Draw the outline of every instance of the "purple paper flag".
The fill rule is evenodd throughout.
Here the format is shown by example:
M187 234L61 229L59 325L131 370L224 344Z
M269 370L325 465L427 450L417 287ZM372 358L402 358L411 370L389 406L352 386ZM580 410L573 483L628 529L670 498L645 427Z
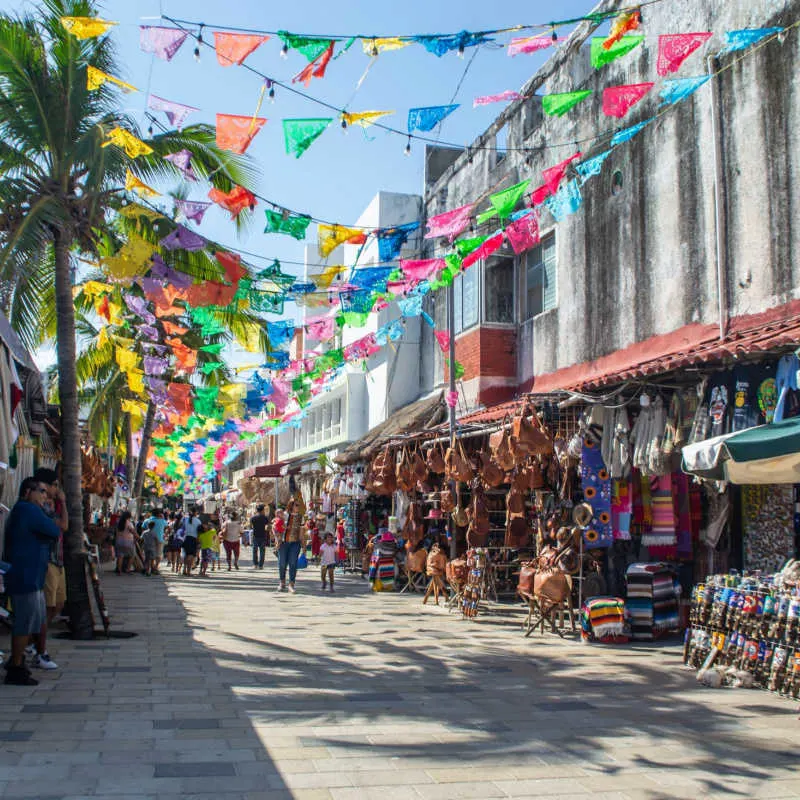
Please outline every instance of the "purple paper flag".
M164 112L170 124L175 126L179 132L182 130L183 124L190 113L200 110L197 108L167 100L151 94L148 99L148 106L151 110Z
M144 346L152 350L152 351L162 355L167 352L169 348L165 345L153 344L145 342L147 343L143 343Z
M159 337L159 333L157 329L151 325L143 325L138 328L139 333L140 333L153 341L157 341Z
M168 361L162 358L150 356L144 356L144 372L148 375L161 376L166 372L168 365Z
M202 249L206 244L206 240L200 235L181 225L179 225L173 232L160 240L159 244L169 250L182 249L189 251L197 251Z
M179 29L155 26L140 26L140 48L145 52L151 53L164 60L170 61L188 36L188 32Z
M202 220L205 213L212 203L208 202L195 201L191 201L176 199L175 202L176 210L184 215L187 220L192 220L199 224Z
M150 325L155 324L155 317L147 308L147 303L144 298L126 293L122 296L129 309L143 319Z
M168 399L166 382L159 379L145 376L145 383L150 393L152 401L158 405L165 405Z
M160 281L166 282L178 289L184 289L189 287L193 282L192 278L187 274L174 270L165 263L159 254L155 254L153 258L151 272L151 278L156 278ZM155 285L148 282L146 291L158 291ZM142 282L143 289L147 285Z
M164 285L161 281L151 277L146 277L141 279L141 285L145 293L149 295L151 294L160 295Z
M197 182L198 179L193 170L191 163L192 152L186 149L166 155L163 159L167 160L177 167L187 180Z

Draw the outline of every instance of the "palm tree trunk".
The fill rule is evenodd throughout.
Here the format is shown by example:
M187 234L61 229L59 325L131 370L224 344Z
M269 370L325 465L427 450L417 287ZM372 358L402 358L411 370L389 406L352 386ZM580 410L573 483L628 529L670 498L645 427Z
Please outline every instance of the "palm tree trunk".
M142 429L142 435L134 482L131 488L131 496L136 503L137 512L141 512L141 500L148 452L150 447L155 421L156 406L152 401L148 403L147 411Z
M125 478L128 488L128 492L130 497L133 488L134 472L134 463L132 445L131 414L127 412L124 416L124 430L126 451L125 462Z
M55 295L57 318L57 351L59 394L61 409L61 479L66 498L69 522L69 528L65 536L65 567L67 583L67 600L65 611L69 618L73 637L80 639L92 638L93 622L91 612L83 540L83 507L81 485L81 461L78 395L76 369L76 342L71 270L68 239L63 230L54 230L55 279Z

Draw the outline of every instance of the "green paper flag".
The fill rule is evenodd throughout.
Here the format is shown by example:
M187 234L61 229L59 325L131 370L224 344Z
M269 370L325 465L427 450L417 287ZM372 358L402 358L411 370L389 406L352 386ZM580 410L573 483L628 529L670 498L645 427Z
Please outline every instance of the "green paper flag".
M344 321L343 324L357 328L363 327L367 322L369 318L369 313L349 312L344 312L342 315Z
M544 113L550 116L562 116L580 102L593 93L592 90L582 90L571 92L546 95L542 97L542 108Z
M530 179L527 179L498 193L491 195L489 199L492 205L502 220L508 217L529 187Z
M200 370L202 373L207 375L225 366L223 362L207 362L200 365Z
M465 372L465 368L461 363L456 360L454 363L454 376L456 380L460 380L464 376ZM449 359L445 359L445 361L449 368L450 363Z
M492 208L478 214L476 221L478 225L482 224L492 218L497 216L497 211L493 208Z
M454 246L458 254L462 259L478 248L489 236L478 236L470 238L457 240L454 242ZM493 211L492 214L497 213Z
M270 281L285 289L291 286L296 280L294 276L282 272L280 261L275 259L271 265L260 272L256 275L256 280L266 281Z
M267 224L264 230L265 233L277 233L286 234L298 240L304 240L307 229L311 221L311 217L291 214L287 212L281 213L270 210L265 210Z
M249 298L251 309L256 312L276 314L283 314L285 297L284 294L264 292L251 292Z
M309 62L313 61L328 49L328 47L336 40L305 36L290 33L286 31L279 31L278 36L286 47L296 50L304 55Z
M299 158L324 131L333 120L333 118L310 118L306 119L283 119L283 125L286 153Z
M608 49L603 48L603 42L606 41L606 37L593 37L591 41L591 63L594 68L599 68L609 63L633 50L644 41L644 35L631 35L629 36L624 36L616 42Z
M224 347L224 343L215 343L213 344L206 345L199 347L200 351L209 353L213 355L219 355Z

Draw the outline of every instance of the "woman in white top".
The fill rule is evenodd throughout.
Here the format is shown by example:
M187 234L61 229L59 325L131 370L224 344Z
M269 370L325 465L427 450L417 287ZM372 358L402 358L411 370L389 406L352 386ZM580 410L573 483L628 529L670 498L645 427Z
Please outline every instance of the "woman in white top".
M229 518L223 523L221 531L228 564L228 570L232 570L232 556L233 558L233 565L237 571L239 567L240 543L242 528L241 524L238 520L238 516L236 512L232 512Z

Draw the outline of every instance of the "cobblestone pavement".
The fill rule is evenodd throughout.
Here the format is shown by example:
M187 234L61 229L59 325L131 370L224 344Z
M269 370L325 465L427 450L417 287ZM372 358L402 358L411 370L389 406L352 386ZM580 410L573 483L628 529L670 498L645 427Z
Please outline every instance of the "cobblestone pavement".
M667 798L800 798L800 778L797 768L800 727L793 704L762 691L704 689L681 667L678 644L615 648L587 646L538 634L523 639L519 606L470 622L435 606L422 608L420 595L373 595L357 576L340 578L335 596L320 593L314 568L301 573L298 595L275 594L275 561L258 573L244 560L240 571L216 573L210 579L105 575L103 582L115 628L139 633L136 638L80 643L52 640L50 651L62 669L40 674L41 684L33 689L0 685L0 798L84 798L183 800L323 800L446 800L450 798L593 798L597 800L663 800Z

